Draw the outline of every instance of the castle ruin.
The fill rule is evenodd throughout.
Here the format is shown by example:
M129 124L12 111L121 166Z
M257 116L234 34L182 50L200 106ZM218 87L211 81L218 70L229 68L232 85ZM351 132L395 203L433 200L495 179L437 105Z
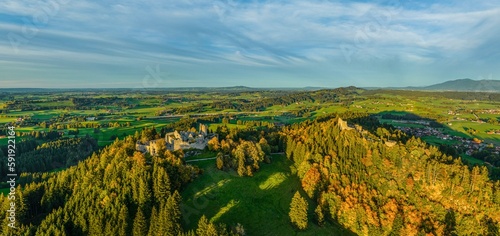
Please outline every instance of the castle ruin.
M136 150L143 152L147 152L153 155L156 155L157 145L160 142L165 142L167 150L175 151L181 149L198 149L202 150L206 147L209 140L215 136L214 134L209 135L207 125L200 123L198 131L193 132L191 131L177 131L171 132L166 134L164 139L151 140L144 144L142 144L138 141L136 145Z

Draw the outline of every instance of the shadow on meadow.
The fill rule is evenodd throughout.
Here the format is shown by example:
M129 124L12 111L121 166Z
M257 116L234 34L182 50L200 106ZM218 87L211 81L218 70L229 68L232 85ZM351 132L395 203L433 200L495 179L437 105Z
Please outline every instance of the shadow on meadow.
M184 213L189 212L188 220L184 222L187 229L195 229L199 219L203 214L212 221L218 223L224 223L230 226L235 226L238 222L244 226L247 235L355 235L335 222L326 222L324 226L320 227L314 223L314 210L316 203L310 199L302 192L299 179L295 174L293 163L282 155L274 155L272 164L262 164L260 170L254 173L253 177L240 177L233 171L227 172L216 170L214 161L208 161L201 166L205 173L187 187L183 194L185 204ZM298 231L290 222L288 214L292 196L298 189L309 202L308 227L305 231Z

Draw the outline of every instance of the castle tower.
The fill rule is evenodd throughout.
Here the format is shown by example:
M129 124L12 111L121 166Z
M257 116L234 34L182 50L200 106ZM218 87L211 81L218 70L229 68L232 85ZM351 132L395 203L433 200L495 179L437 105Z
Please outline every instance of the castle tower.
M204 124L200 123L199 128L200 135L201 133L204 137L205 136L208 134L207 130L208 130L207 126Z

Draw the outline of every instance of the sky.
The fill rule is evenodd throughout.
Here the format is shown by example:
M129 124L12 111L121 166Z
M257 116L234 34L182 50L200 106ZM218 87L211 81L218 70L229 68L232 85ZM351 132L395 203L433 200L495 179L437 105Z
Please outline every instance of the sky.
M434 1L422 0L353 1L313 0L309 1L225 0L204 1L196 0L131 1L127 0L0 0L0 88L132 88L249 86L254 87L337 87L354 85L360 87L423 86L461 78L482 79L500 79L500 1L484 0L470 1L448 0Z

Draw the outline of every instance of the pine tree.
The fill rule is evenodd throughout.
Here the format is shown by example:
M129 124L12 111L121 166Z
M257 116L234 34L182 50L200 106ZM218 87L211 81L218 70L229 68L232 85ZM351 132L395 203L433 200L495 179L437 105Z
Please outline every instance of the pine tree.
M133 232L132 232L134 236L142 236L147 235L148 231L146 219L141 209L138 209L135 219L134 218Z
M141 207L144 207L144 209L148 209L150 201L151 201L151 191L148 183L146 174L145 174L139 178L138 198L138 202Z
M124 236L129 235L128 227L129 221L128 210L126 206L124 205L123 205L120 210L118 218L118 228L119 226L118 235L120 236Z
M449 209L446 214L444 222L445 226L443 234L445 236L455 236L457 235L456 230L456 220L454 211L451 209Z
M158 224L159 224L159 219L158 214L156 208L157 207L153 207L152 212L150 219L150 223L148 232L148 236L153 236L158 235L159 231L160 232Z
M156 174L156 178L154 178L153 183L154 193L156 201L156 202L160 203L164 203L170 195L170 181L169 177L167 173L163 167L158 167Z
M181 232L181 210L180 212L181 197L180 195L176 190L168 199L166 204L164 208L160 214L161 214L162 220L162 224L164 224L165 229L164 227L165 233L166 231L168 235L174 235L174 236Z
M210 223L209 224L207 228L206 234L203 236L220 236L220 235L215 225L216 224Z
M486 215L484 215L480 222L483 229L483 235L490 236L496 236L500 234L499 229L496 222L493 221L493 219Z
M389 235L394 236L400 235L402 228L403 230L404 224L403 219L400 212L397 213L392 225L392 229Z
M317 223L319 226L323 226L324 222L324 215L323 210L321 206L322 205L318 205L315 210L315 214Z
M198 226L197 227L196 232L198 236L202 236L207 235L208 226L209 224L208 220L205 215L202 215L202 216L198 222Z
M307 212L308 210L308 204L306 200L302 197L298 191L294 194L294 195L291 202L289 216L292 224L294 224L297 228L302 230L307 228L308 220Z

